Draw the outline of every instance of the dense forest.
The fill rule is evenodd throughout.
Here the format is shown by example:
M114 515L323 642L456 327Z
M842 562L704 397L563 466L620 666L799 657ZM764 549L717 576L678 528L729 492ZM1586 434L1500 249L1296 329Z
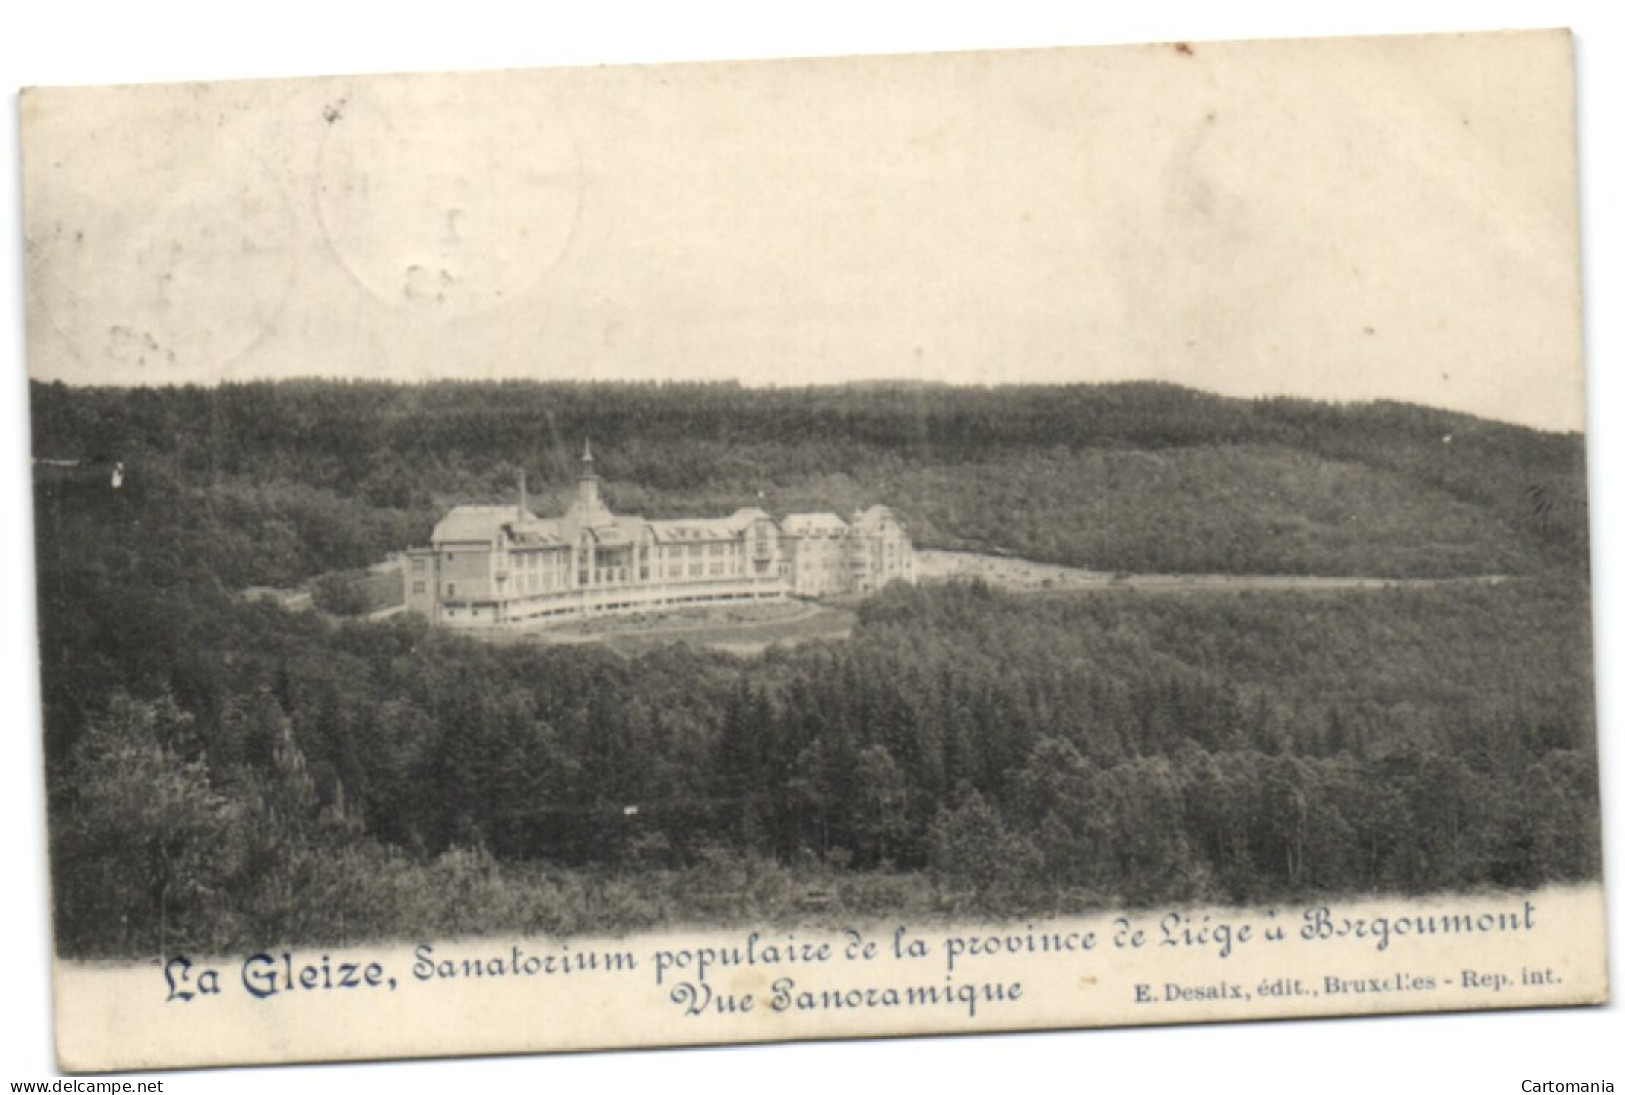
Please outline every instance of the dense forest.
M313 382L174 389L94 390L33 386L34 454L47 458L122 460L145 477L179 548L229 584L281 584L321 571L364 565L407 543L421 542L448 505L475 500L511 501L517 472L528 471L539 506L573 486L582 439L591 438L613 508L650 517L728 511L747 503L781 513L888 501L905 511L918 544L997 549L1037 559L1106 570L1442 576L1584 567L1587 553L1582 440L1403 404L1340 406L1297 400L1232 400L1156 384L976 389L900 386L754 390L727 385L433 384L416 386Z
M979 390L895 386L761 391L725 386L297 383L150 390L33 388L40 615L57 941L64 955L116 955L489 931L615 931L669 923L870 914L1031 915L1130 903L1274 900L1323 893L1460 889L1594 878L1600 871L1581 440L1411 406L1227 400L1160 385ZM861 605L854 635L745 657L672 644L628 655L606 647L492 646L405 618L364 624L242 599L243 586L304 582L421 541L445 504L508 498L516 470L563 490L583 436L591 436L614 508L643 514L893 504L924 546L967 546L1110 570L1435 576L1507 574L1508 582L1359 591L1149 595L1126 590L1017 596L973 584L893 588Z

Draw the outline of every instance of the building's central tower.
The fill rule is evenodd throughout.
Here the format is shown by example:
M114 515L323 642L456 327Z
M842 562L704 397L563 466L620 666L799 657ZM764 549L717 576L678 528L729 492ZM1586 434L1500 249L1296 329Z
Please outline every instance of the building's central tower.
M580 505L584 513L592 514L597 512L602 506L599 491L599 480L590 446L590 440L585 443L581 460L581 469L578 480L578 496Z

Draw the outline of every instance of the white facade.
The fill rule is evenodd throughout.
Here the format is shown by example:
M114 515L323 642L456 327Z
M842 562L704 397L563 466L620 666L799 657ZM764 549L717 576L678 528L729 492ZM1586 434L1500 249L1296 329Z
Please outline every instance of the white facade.
M860 512L848 523L832 513L791 515L778 522L760 509L746 508L724 518L653 520L612 513L602 501L591 449L585 451L576 497L560 519L541 519L529 510L522 482L518 506L458 506L435 527L429 547L409 550L406 560L407 606L438 623L456 627L541 625L589 616L656 610L679 606L872 592L893 580L914 582L912 548L906 528L890 509L879 505Z

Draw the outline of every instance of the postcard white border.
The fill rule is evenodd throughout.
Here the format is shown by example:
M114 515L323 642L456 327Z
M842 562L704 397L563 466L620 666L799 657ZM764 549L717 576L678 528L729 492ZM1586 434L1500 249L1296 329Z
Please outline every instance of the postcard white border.
M195 2L118 7L109 3L31 7L11 14L0 68L16 83L70 83L397 69L639 61L1011 46L1561 25L1577 28L1587 295L1594 302L1622 298L1621 213L1610 196L1625 191L1619 144L1625 68L1614 61L1625 40L1618 11L1580 3L1466 4L1377 0L1319 12L1283 3L1212 5L1181 3L1057 14L1047 5L1003 4L971 13L950 9L879 11L871 4L825 5L818 18L762 20L751 5L596 5L591 13L536 15L528 25L498 5L462 4L455 29L436 18L389 18L381 7L344 10L318 2L280 6L277 20L231 36L210 6ZM1594 1076L1617 1047L1617 1015L1595 1009L1345 1023L1253 1024L1012 1037L442 1062L369 1067L365 1081L428 1090L479 1083L568 1090L642 1084L661 1091L723 1089L767 1079L779 1090L827 1090L859 1083L936 1090L997 1089L1030 1075L1073 1074L1101 1090L1140 1085L1152 1077L1215 1091L1287 1090L1311 1078L1316 1091L1403 1089L1451 1086L1514 1091L1518 1076L1577 1079ZM44 1079L56 1074L49 1041L50 944L42 893L45 879L30 538L16 169L0 176L8 207L4 294L14 378L3 394L11 453L0 468L7 615L3 633L19 721L6 739L4 812L12 895L4 914L12 947L4 988L6 1079ZM1612 366L1625 352L1618 310L1593 307L1587 316L1593 533L1607 862L1619 867L1621 750L1610 742L1621 705L1606 666L1617 665L1625 603L1619 572L1625 534L1625 439L1608 426L1625 420L1625 378ZM349 1067L241 1071L173 1081L269 1090L293 1083L321 1092L357 1082ZM1611 935L1624 939L1617 885L1612 885ZM15 113L6 112L6 146L15 150Z

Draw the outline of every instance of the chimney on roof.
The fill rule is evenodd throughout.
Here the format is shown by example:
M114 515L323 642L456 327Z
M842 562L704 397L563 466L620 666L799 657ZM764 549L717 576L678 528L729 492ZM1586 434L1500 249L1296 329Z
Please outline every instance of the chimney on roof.
M528 502L526 473L522 468L518 473L518 491L517 520L524 523L530 515L528 511Z

